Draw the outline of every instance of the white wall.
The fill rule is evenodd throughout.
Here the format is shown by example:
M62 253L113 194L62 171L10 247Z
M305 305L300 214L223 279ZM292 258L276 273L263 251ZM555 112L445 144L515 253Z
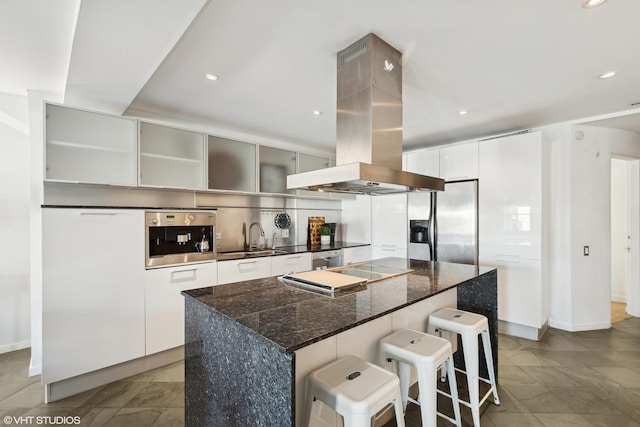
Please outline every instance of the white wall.
M551 305L550 326L573 331L606 328L610 326L611 266L610 202L611 198L610 176L611 172L610 157L618 155L640 158L640 135L632 132L589 126L563 124L540 129L551 140L550 173L551 178L550 247L551 282L550 299ZM583 246L590 246L590 256L583 256Z
M356 196L355 199L342 201L342 211L341 215L342 233L342 240L347 242L366 243L371 243L371 198L376 196Z
M30 284L29 263L30 239L30 207L29 196L30 182L30 162L29 158L30 148L27 98L13 95L0 94L0 144L2 155L0 155L0 211L3 217L0 223L0 234L4 243L0 247L0 353L30 346Z

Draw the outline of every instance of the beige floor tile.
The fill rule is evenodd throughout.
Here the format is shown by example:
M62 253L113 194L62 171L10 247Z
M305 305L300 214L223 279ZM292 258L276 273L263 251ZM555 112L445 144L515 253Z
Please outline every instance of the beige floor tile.
M184 426L184 408L167 408L158 418L153 425L153 427L179 427Z
M515 413L490 413L485 416L497 427L545 427L533 414L523 413L513 414Z
M184 408L184 385L180 383L149 383L139 393L124 405L125 407L142 408Z
M32 408L37 406L44 402L44 389L40 383L32 383L21 389L15 393L5 398L4 400L0 401L0 408Z
M153 382L184 382L184 362L179 362L181 363L176 363L164 368L158 372L156 376L153 377Z
M122 408L115 415L103 424L104 427L130 427L134 426L139 427L143 427L152 426L162 413L164 409L152 408Z
M599 372L603 375L612 380L616 382L622 386L632 388L640 387L640 374L632 370L627 368L617 367L594 367L593 369Z
M535 416L545 427L590 427L592 426L585 417L579 414L558 414L540 413L536 413Z

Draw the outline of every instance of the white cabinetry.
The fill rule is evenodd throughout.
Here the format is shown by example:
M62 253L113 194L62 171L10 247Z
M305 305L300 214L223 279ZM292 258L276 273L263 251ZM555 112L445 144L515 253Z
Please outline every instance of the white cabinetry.
M539 132L481 142L480 148L479 223L481 239L480 252L531 259L541 259L541 211L542 205L541 136Z
M46 109L44 178L48 181L58 181L129 186L136 186L136 169L137 161L136 140L137 126L135 120L69 108L57 105L47 104Z
M541 267L542 251L542 181L542 139L540 131L481 142L479 148L479 264L498 267L498 297L499 319L505 321L540 329L546 320L543 315L543 288Z
M271 276L271 261L270 257L256 257L258 258L245 259L222 261L218 261L218 284L222 284L262 278Z
M343 256L343 265L367 261L371 259L371 249L368 245L366 246L362 246L346 248L342 248Z
M137 358L145 355L144 234L144 212L139 210L75 209L43 209L43 263L42 267L43 349L42 382L47 384Z
M407 252L408 232L407 207L407 194L397 194L371 197L372 239L372 259L376 259L386 257L406 257Z
M215 285L217 281L217 265L215 261L210 263L193 264L175 267L151 269L145 272L145 281L146 355L176 347L184 344L184 298L180 291Z
M439 149L424 149L406 153L404 159L405 160L404 169L406 171L436 177L440 177L439 153Z
M478 179L478 142L473 142L443 147L439 151L439 157L440 177L446 181L452 181L474 179Z
M147 123L141 121L140 126L140 186L151 186L196 189L204 189L204 134Z
M271 257L271 276L278 276L294 272L308 271L312 269L312 255L309 251L305 253L300 253L285 255Z

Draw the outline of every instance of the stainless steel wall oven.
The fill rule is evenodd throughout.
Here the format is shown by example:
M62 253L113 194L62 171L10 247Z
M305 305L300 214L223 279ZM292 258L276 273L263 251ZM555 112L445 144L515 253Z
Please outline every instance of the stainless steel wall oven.
M145 215L146 269L212 260L216 259L215 234L216 211L147 211Z

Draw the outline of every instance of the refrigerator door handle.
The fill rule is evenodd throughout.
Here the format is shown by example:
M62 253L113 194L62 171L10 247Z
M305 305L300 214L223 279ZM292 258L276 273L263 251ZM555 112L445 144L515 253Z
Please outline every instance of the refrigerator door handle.
M430 216L428 237L429 241L429 247L430 257L431 261L437 261L437 197L437 193L433 191L430 195Z

